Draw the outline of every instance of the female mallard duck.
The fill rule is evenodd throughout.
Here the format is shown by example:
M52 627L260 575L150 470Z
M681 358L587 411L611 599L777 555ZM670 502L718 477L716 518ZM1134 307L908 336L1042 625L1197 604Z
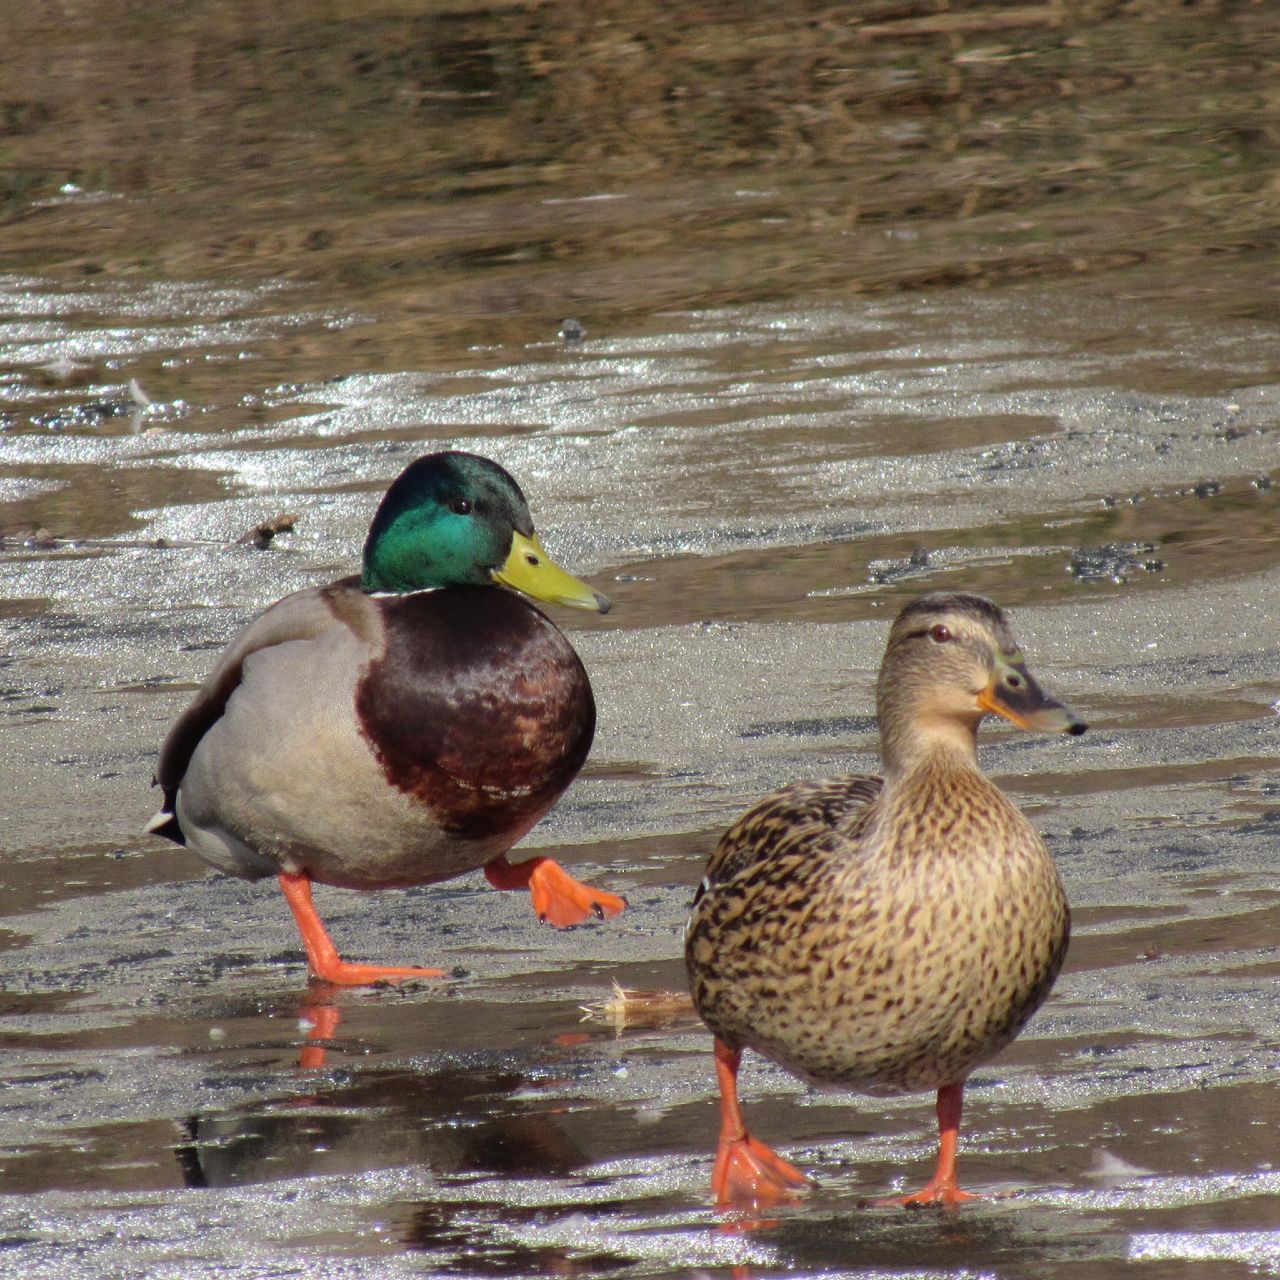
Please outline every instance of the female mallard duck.
M880 1095L936 1089L941 1149L934 1177L921 1191L893 1203L955 1203L972 1197L956 1184L955 1152L965 1080L972 1070L1012 1041L1048 993L1066 956L1069 910L1053 861L1033 826L978 768L977 725L990 712L1026 729L1081 734L1087 726L1063 705L1046 696L1028 671L1002 611L976 595L935 593L906 605L892 627L876 690L885 777L841 777L787 786L766 798L730 828L711 858L688 924L686 958L695 1006L714 1034L722 1123L712 1188L720 1204L780 1200L807 1181L797 1169L746 1132L735 1081L743 1047L752 1048L810 1082Z
M147 829L189 846L204 862L245 879L277 875L303 938L313 975L339 985L441 975L441 971L342 962L311 902L311 882L360 889L403 887L445 880L482 866L495 888L529 887L539 917L561 926L621 912L625 900L580 884L547 857L511 865L504 855L549 810L581 768L592 742L596 713L588 675L567 639L541 612L506 586L544 601L605 612L610 602L551 562L537 538L523 493L505 469L477 455L448 451L418 458L391 485L375 514L364 548L362 575L291 594L272 606L237 636L164 741L156 774L165 802Z

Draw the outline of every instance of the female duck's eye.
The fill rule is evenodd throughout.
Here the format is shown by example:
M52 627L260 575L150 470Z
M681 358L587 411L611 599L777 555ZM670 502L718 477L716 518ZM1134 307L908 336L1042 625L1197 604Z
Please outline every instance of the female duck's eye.
M468 514L473 510L473 505L471 501L464 497L455 497L450 504L450 508L455 514L464 515Z
M929 635L936 643L945 643L951 641L953 637L952 633L948 627L942 624L936 624L930 630Z

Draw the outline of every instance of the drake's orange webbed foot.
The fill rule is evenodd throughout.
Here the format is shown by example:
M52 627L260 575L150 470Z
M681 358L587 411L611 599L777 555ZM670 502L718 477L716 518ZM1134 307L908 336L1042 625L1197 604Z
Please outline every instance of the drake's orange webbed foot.
M438 979L448 976L444 970L432 968L385 966L346 962L339 959L334 963L321 967L311 963L310 968L312 975L322 981L342 986L370 985L382 982L393 983L416 978L427 979Z
M576 880L552 859L540 856L512 865L503 855L485 865L485 874L490 884L499 889L515 889L527 887L530 891L535 911L539 919L561 929L575 925L593 917L601 919L619 916L627 905L626 898L593 888Z
M795 1201L795 1193L811 1185L807 1177L768 1146L748 1134L740 1138L720 1141L712 1179L712 1191L718 1206L748 1206L771 1205Z
M441 978L446 976L445 971L432 968L370 965L343 961L315 909L312 899L310 878L306 875L283 873L278 877L281 888L294 916L306 950L311 975L319 980L339 986L369 985L381 982L397 982L415 978Z

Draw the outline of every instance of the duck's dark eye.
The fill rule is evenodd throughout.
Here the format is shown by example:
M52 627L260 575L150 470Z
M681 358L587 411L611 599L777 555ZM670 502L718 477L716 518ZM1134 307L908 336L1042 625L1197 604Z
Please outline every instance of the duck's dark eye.
M472 501L464 497L455 497L450 504L450 508L455 514L464 515L469 514L473 509Z
M952 640L953 636L951 630L946 626L942 624L936 624L930 629L929 634L932 640L938 643L946 643Z

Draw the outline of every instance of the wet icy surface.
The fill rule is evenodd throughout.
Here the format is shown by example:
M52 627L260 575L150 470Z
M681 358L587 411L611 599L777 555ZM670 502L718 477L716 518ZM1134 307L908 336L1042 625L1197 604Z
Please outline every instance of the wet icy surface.
M11 796L5 861L3 1210L9 1254L28 1276L286 1274L323 1263L323 1274L701 1274L733 1266L865 1276L1099 1275L1141 1259L1152 1275L1280 1272L1280 1236L1272 1229L1277 946L1275 721L1280 659L1274 641L1276 384L1261 381L1183 396L1126 390L1149 349L1113 354L1104 375L1033 332L1047 301L1030 289L998 302L939 296L802 314L761 309L674 318L667 335L513 353L486 374L350 378L272 391L273 425L204 433L177 419L122 434L110 423L12 431L2 461L13 510L44 511L57 546L4 546L6 777ZM693 1022L616 1032L580 1014L611 985L679 988L682 919L703 858L726 823L761 791L791 777L875 766L871 687L888 620L902 598L940 584L987 591L1008 606L1034 667L1093 724L1078 742L988 732L984 764L1035 816L1058 856L1078 917L1069 969L1023 1039L971 1083L963 1161L970 1184L997 1197L950 1219L859 1208L862 1198L920 1181L932 1159L932 1111L926 1099L854 1100L810 1094L768 1064L750 1064L743 1087L754 1123L821 1182L811 1201L751 1230L729 1229L704 1203L715 1122L708 1042ZM521 894L495 895L478 877L405 894L321 893L322 908L349 953L445 966L458 976L405 991L307 993L294 929L272 888L201 875L186 855L140 837L156 743L221 642L254 611L287 590L349 570L378 492L411 456L445 444L485 450L521 477L549 546L616 598L608 619L562 618L589 666L602 712L598 743L584 775L530 840L631 899L622 920L558 934L537 926ZM1162 566L1125 579L1072 571L1083 551L1137 540L1159 546ZM233 541L257 521L287 510L303 517L266 552ZM337 1011L323 1067L298 1065L324 1009ZM46 509L55 484L98 500Z

